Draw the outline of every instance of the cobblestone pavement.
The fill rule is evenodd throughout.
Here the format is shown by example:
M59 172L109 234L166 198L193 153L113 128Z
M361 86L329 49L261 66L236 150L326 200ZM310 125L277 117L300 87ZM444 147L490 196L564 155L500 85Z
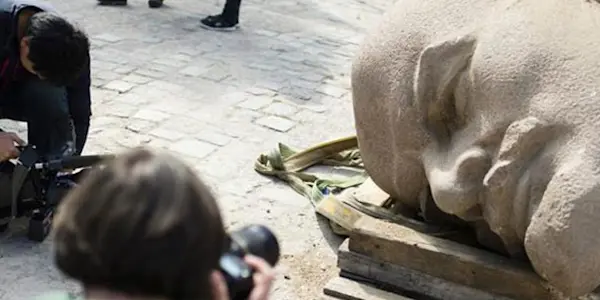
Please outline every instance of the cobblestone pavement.
M279 141L299 148L354 133L349 83L351 59L366 30L374 25L383 11L393 1L375 0L288 0L270 1L258 0L242 1L241 31L230 33L205 31L198 26L200 17L220 10L223 2L190 0L166 1L164 8L151 10L143 0L130 0L129 7L98 7L94 0L55 0L55 5L86 28L93 42L93 122L86 153L113 152L141 144L147 144L172 150L195 167L205 180L211 183L218 195L227 225L233 228L258 221L274 228L282 243L282 257L273 299L319 299L323 285L337 272L335 250L341 241L332 235L326 222L317 217L308 201L286 186L258 175L253 171L253 162L260 153L271 150ZM26 241L22 227L18 226L0 239L0 299L22 300L52 289L78 290L76 285L60 276L52 266L50 239L41 245ZM2 128L17 128L23 134L24 125L3 121Z

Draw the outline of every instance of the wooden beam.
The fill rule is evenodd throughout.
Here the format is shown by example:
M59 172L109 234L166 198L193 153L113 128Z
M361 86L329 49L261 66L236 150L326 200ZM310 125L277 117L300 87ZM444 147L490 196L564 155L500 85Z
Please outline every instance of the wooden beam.
M336 277L329 281L325 287L324 290L325 295L344 300L413 300L413 299L404 297L399 295L387 292L365 284L360 283L352 280L340 277Z
M348 250L348 238L340 247L338 253L338 266L343 272L382 284L392 286L403 294L416 299L428 300L512 300L509 298L495 295L432 276L401 266L383 262Z
M565 299L534 272L530 266L483 250L417 232L406 227L372 218L362 218L356 223L355 230L350 237L349 250L370 257L375 260L397 265L432 276L480 290L514 299L535 300Z

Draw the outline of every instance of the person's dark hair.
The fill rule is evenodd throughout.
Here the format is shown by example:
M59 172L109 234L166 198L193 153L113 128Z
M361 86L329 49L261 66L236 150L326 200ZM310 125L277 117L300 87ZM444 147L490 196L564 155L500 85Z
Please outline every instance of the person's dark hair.
M55 261L59 270L88 287L101 288L134 296L165 297L169 299L212 299L210 276L211 270L218 270L218 261L224 250L227 238L217 204L209 189L204 185L191 169L174 156L141 148L137 148L119 156L103 168L92 172L64 200L59 207L54 226Z
M24 37L29 39L29 52L28 57L33 64L34 70L43 78L54 84L63 86L71 83L79 77L84 69L89 63L89 54L90 42L83 30L75 26L65 19L55 14L47 12L38 12L30 17Z

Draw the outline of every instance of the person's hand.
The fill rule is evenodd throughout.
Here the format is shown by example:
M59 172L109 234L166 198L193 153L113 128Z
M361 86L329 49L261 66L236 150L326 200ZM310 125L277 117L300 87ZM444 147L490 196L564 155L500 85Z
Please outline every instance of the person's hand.
M249 296L248 300L265 300L269 298L269 293L271 289L272 284L275 278L275 272L273 268L266 261L261 258L251 255L246 255L244 259L248 265L254 269L254 287Z
M25 143L17 134L8 132L0 132L0 161L4 161L18 157L19 151L15 145L21 145L22 147Z
M247 300L268 300L272 283L275 278L275 273L273 268L265 261L261 258L247 254L244 259L247 264L254 269L253 279L254 281L254 286ZM214 271L211 275L211 280L213 288L213 298L216 300L229 300L229 296L226 282L222 274L218 271Z

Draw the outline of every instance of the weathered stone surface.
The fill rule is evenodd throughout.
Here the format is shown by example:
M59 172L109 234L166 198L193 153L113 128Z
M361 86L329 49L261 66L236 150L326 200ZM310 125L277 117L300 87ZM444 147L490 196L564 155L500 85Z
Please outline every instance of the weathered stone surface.
M354 109L358 135L365 166L375 182L395 199L417 209L433 202L432 207L476 225L479 241L517 258L528 258L536 271L568 296L573 297L589 293L600 285L600 186L599 156L600 98L597 83L600 78L600 57L596 50L600 45L600 36L589 24L599 18L600 4L596 1L583 3L558 0L545 1L543 8L534 0L526 0L511 4L488 0L408 0L397 2L376 31L366 39L353 66L352 79ZM553 24L562 24L558 32Z

